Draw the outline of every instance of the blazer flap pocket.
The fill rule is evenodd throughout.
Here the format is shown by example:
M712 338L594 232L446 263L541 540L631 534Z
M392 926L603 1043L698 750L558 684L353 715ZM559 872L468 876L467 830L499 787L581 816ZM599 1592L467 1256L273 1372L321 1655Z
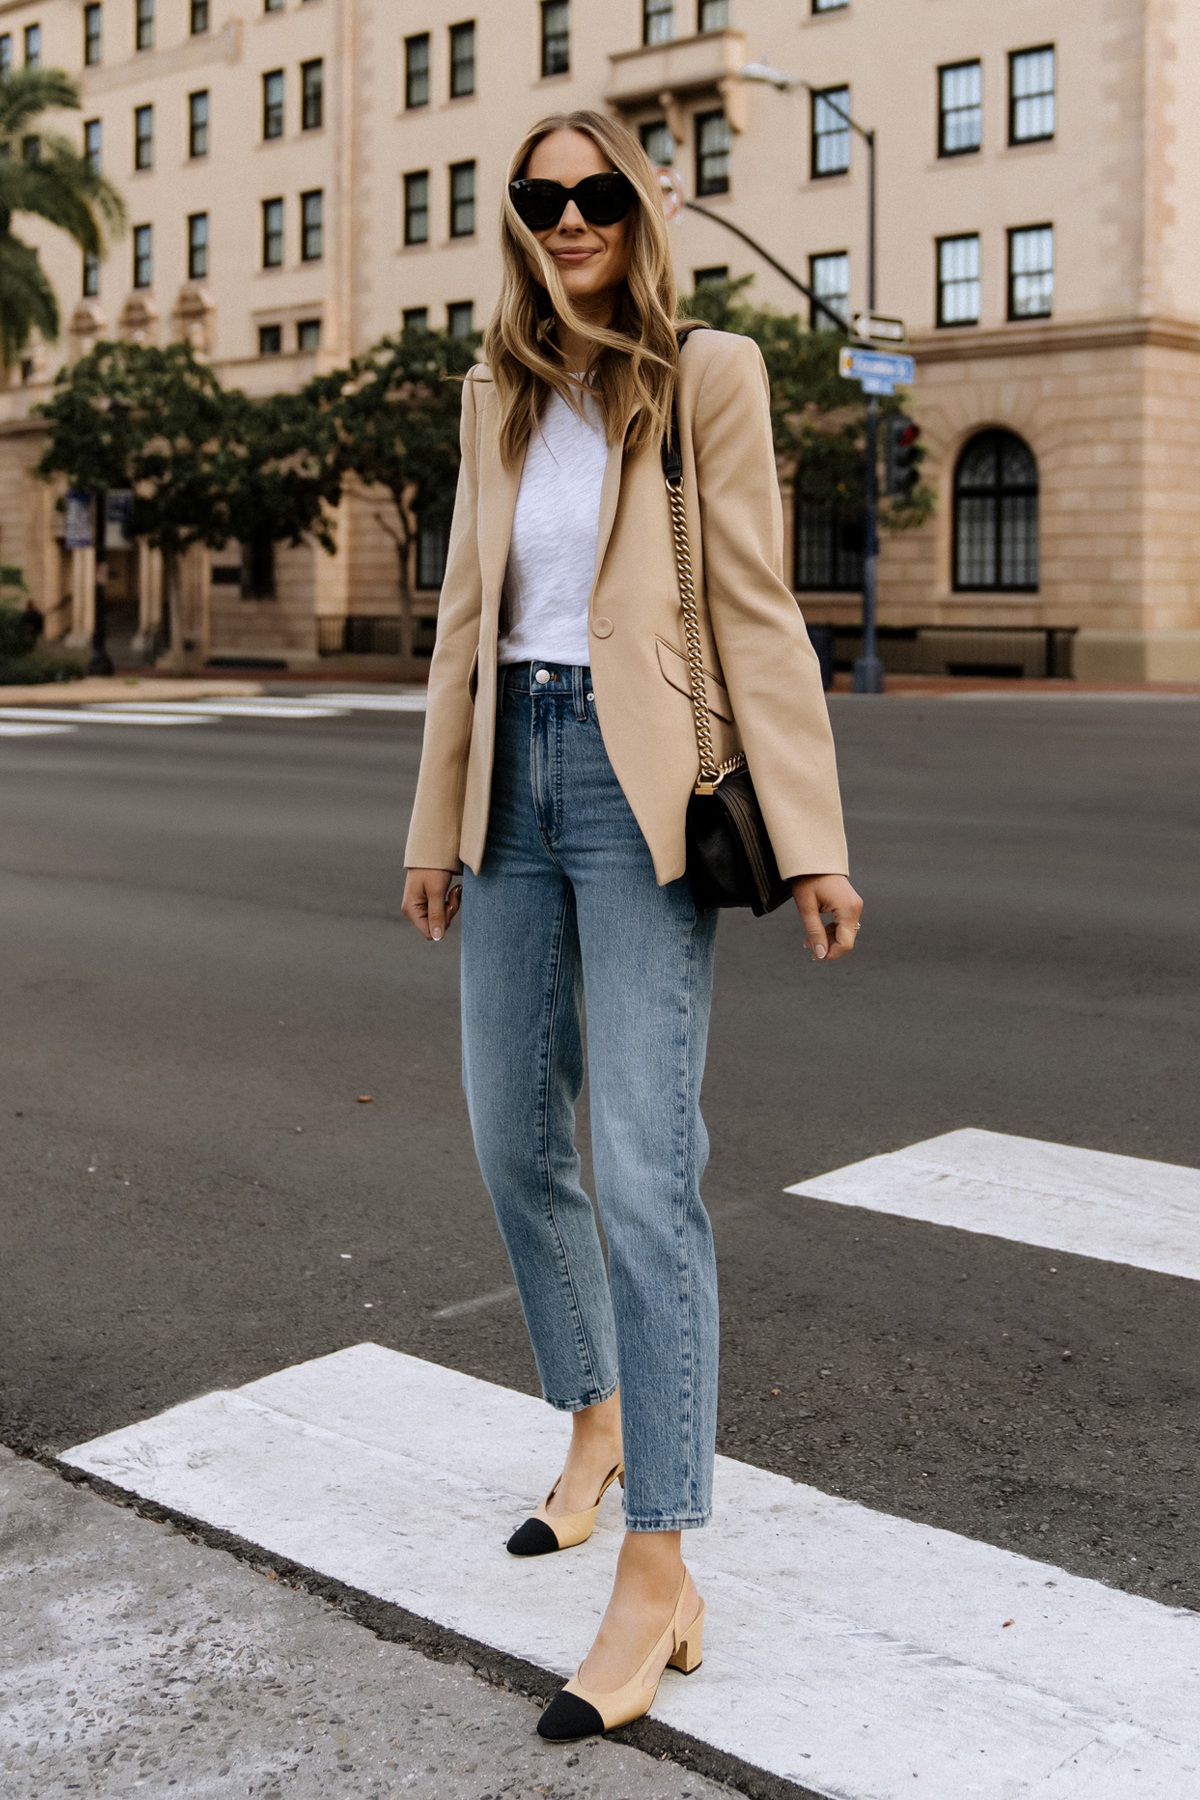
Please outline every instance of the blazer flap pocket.
M691 690L687 659L661 639L656 639L658 658L661 672L669 683L690 698ZM704 672L708 708L710 712L730 723L734 722L733 710L726 687L706 668Z

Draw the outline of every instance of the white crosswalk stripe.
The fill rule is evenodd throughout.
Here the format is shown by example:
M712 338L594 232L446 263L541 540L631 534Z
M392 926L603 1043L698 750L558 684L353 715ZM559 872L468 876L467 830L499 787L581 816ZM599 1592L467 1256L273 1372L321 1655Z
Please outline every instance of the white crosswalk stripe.
M15 737L58 735L71 732L72 727L67 725L41 722L33 723L17 722L0 718L0 736Z
M788 1193L1000 1237L1048 1249L1200 1280L1200 1171L1174 1165L966 1128L787 1187Z
M346 709L306 701L230 700L215 699L184 702L96 703L81 710L80 718L91 718L101 714L110 716L119 712L121 716L142 714L181 719L258 717L272 719L333 717L343 714Z
M427 700L423 689L401 694L308 694L296 696L224 697L164 701L128 700L91 702L76 707L31 705L0 708L0 736L26 736L60 734L91 725L181 726L247 719L268 721L315 720L343 717L356 713L402 714L425 713Z
M1200 1615L1142 1599L997 1548L826 1495L785 1477L718 1457L715 1525L688 1537L684 1548L709 1611L705 1664L690 1680L667 1673L652 1715L706 1743L836 1800L1019 1800L1177 1800L1200 1791ZM545 1490L562 1459L564 1423L537 1400L371 1344L362 1344L225 1392L212 1394L64 1453L66 1462L537 1665L566 1675L591 1639L607 1598L621 1523L615 1499L607 1498L593 1542L557 1557L524 1561L505 1556L504 1539Z
M38 722L78 725L85 724L117 724L141 726L173 726L211 722L207 714L200 712L183 717L159 710L107 709L90 710L39 706L35 708L0 708L0 720L20 721L28 725Z

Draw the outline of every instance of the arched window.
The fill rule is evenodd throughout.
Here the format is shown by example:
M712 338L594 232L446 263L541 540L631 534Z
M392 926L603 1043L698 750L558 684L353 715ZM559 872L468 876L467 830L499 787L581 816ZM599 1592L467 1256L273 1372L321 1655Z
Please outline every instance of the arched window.
M989 429L970 440L959 458L954 479L954 589L1035 592L1038 587L1038 474L1036 460L1028 446L1012 432Z

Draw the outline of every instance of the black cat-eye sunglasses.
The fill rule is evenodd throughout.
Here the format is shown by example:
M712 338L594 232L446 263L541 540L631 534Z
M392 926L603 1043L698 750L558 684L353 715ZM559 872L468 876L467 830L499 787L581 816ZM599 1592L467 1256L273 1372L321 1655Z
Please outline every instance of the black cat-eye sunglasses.
M508 191L514 207L522 221L534 232L548 230L558 223L569 201L573 201L581 215L591 225L604 226L616 224L626 216L635 199L635 188L622 172L597 173L568 188L555 181L523 178L510 182Z

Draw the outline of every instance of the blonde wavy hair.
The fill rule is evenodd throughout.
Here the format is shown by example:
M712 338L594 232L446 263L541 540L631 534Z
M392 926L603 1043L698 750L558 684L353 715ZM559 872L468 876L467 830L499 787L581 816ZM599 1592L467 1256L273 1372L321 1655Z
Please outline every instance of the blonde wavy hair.
M591 391L599 407L610 444L624 439L632 450L659 441L668 425L678 357L675 329L677 295L662 194L652 166L638 139L623 125L591 110L545 116L529 129L514 152L506 179L500 222L503 269L500 299L484 335L483 351L500 405L499 444L504 465L513 468L523 454L551 390L560 394L578 411L581 401L555 342L554 326L559 320L592 344ZM631 261L609 327L588 323L572 307L554 262L514 210L507 184L521 175L534 149L547 135L568 129L590 138L613 168L628 176L637 200L627 217Z

